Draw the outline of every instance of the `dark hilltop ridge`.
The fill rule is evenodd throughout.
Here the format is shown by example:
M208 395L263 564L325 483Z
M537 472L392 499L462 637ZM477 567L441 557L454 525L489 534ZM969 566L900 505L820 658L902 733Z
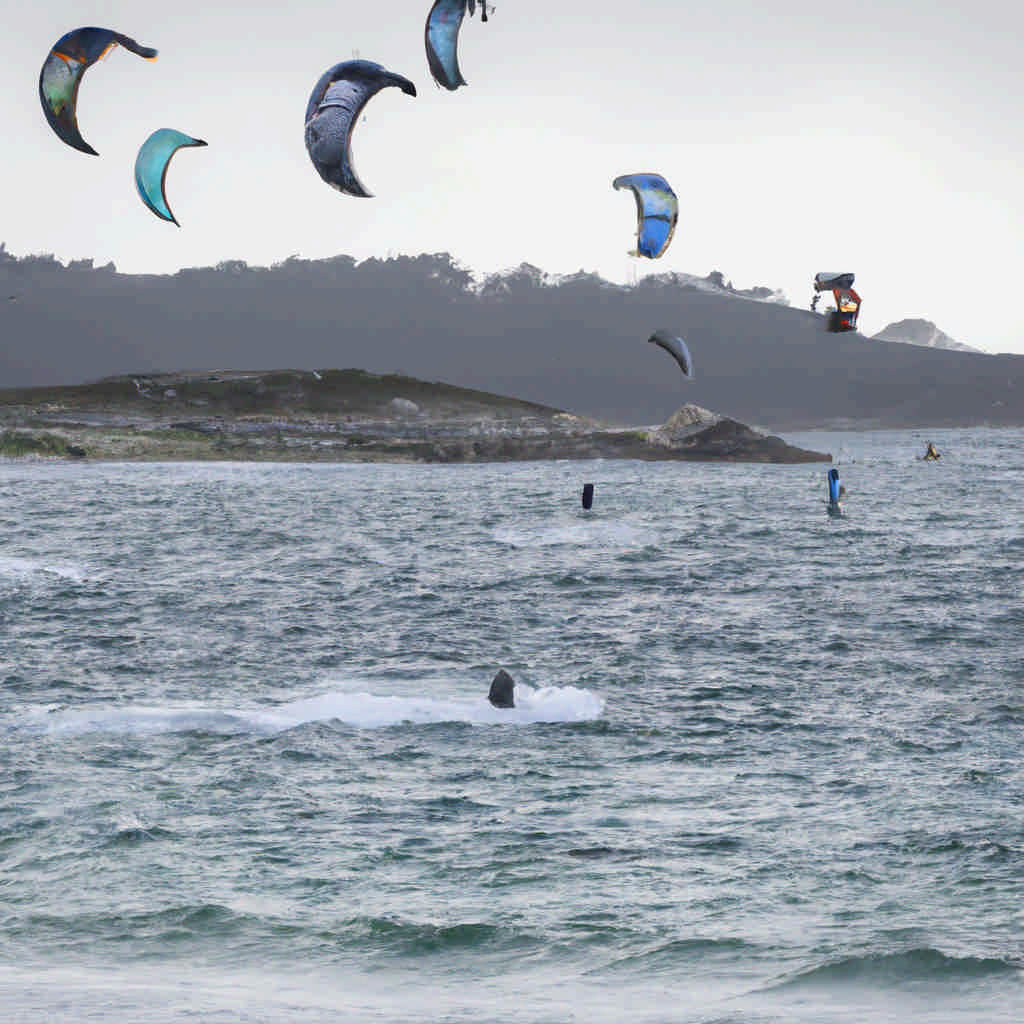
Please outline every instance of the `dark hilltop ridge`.
M350 370L189 373L112 377L88 385L0 390L0 456L86 457L121 460L201 460L373 462L493 462L556 459L623 458L654 460L800 463L828 461L831 456L793 447L781 440L694 406L685 406L660 428L617 430L548 406L399 375L381 376Z
M660 422L688 401L773 430L927 426L1024 425L1024 356L951 351L825 332L822 317L781 304L770 288L735 290L717 271L704 279L669 273L621 287L587 272L554 279L528 265L478 281L446 253L358 262L347 256L311 261L293 258L266 269L234 261L168 275L130 275L84 260L64 265L51 256L16 257L0 249L0 387L71 384L144 369L152 374L194 368L359 366L375 374L399 373L505 395L622 425ZM645 341L657 327L683 335L694 358L694 381L683 381L666 355Z

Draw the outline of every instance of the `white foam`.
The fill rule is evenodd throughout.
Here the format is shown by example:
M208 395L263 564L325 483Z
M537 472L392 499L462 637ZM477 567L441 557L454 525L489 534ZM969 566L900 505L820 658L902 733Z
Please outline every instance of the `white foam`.
M10 578L22 581L45 576L54 576L77 583L83 583L86 579L86 575L83 569L74 565L63 563L46 563L38 560L6 557L0 557L0 578Z
M596 719L604 710L604 700L593 693L572 686L532 688L524 684L515 685L516 708L498 710L483 697L471 700L379 695L362 692L333 692L284 704L272 709L218 710L195 707L164 708L139 706L114 708L66 709L40 709L21 716L8 716L6 726L55 735L80 735L90 733L125 734L151 734L199 731L227 735L249 732L272 734L309 723L337 721L357 728L370 729L403 725L424 725L461 722L475 725L557 723L571 723Z
M82 709L45 710L31 712L17 720L14 715L7 718L7 725L33 732L41 732L53 735L78 735L90 733L123 734L150 734L197 731L227 734L258 730L260 726L249 715L195 708L167 708L134 706L121 708L101 707Z
M573 687L543 687L536 690L524 684L517 684L515 690L516 708L496 709L482 696L474 700L440 699L423 697L381 696L365 693L331 693L315 698L295 702L274 713L273 718L286 722L288 727L308 722L337 720L360 728L372 728L403 724L435 724L457 722L476 724L515 724L574 722L595 719L602 713L605 701L590 692Z

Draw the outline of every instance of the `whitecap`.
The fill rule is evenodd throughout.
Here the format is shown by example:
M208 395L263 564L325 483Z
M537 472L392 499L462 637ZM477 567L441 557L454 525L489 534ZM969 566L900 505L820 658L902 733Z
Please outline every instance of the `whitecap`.
M47 576L55 576L76 583L84 583L87 577L85 572L81 567L65 563L48 563L33 559L6 557L0 557L0 579L6 578L24 581Z
M264 716L267 721L276 721L288 727L315 721L338 721L360 728L376 728L404 724L439 724L443 723L500 724L568 723L592 720L600 716L604 707L604 700L593 693L572 686L535 688L519 683L515 690L516 708L496 709L484 697L468 700L369 694L364 692L337 692L294 702Z
M70 736L94 733L119 734L149 734L195 732L229 735L249 732L271 734L317 722L339 722L362 730L393 726L462 723L478 725L518 725L583 722L598 718L604 710L604 700L593 693L572 686L533 688L524 684L516 684L516 708L498 710L484 698L467 699L377 695L364 692L334 692L297 700L268 709L213 709L198 707L95 707L83 709L39 709L20 716L7 716L6 727L32 732Z
M259 727L250 715L199 708L169 708L138 706L119 707L98 706L83 709L39 710L30 712L23 716L8 716L6 724L11 728L54 735L72 736L93 733L118 734L154 734L174 732L205 732L228 735L251 731Z

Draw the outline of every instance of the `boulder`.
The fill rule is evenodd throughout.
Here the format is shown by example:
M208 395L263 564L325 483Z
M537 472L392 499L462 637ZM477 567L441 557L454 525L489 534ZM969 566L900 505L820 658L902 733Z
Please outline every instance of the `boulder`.
M419 406L414 401L399 397L394 397L388 404L387 409L392 415L405 416L414 416L419 415L421 411Z
M693 404L687 404L682 407L663 424L649 432L648 437L649 443L666 447L674 447L695 434L720 422L723 418L718 414Z

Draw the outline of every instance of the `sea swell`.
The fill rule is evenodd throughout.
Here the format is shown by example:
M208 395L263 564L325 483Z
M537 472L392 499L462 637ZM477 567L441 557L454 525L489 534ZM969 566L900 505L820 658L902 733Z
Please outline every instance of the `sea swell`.
M926 983L932 986L958 988L968 983L994 978L1001 978L1017 983L1024 1000L1024 960L1010 960L1005 958L949 955L929 946L891 953L876 953L838 958L801 971L771 987L779 989L850 986L868 988L895 988Z
M0 1004L14 1021L309 1024L314 1022L589 1024L906 1024L1020 1024L1024 728L1017 619L1024 492L1008 486L996 507L979 500L993 474L1008 472L975 444L976 459L926 469L904 456L905 437L860 438L866 458L847 468L847 520L829 524L821 508L822 473L783 467L635 464L440 467L206 466L2 466L8 502L0 579L0 957L23 972L0 974ZM486 688L500 666L517 679L516 708L493 709ZM998 451L1024 474L1024 433ZM578 512L580 479L597 482L594 513Z

